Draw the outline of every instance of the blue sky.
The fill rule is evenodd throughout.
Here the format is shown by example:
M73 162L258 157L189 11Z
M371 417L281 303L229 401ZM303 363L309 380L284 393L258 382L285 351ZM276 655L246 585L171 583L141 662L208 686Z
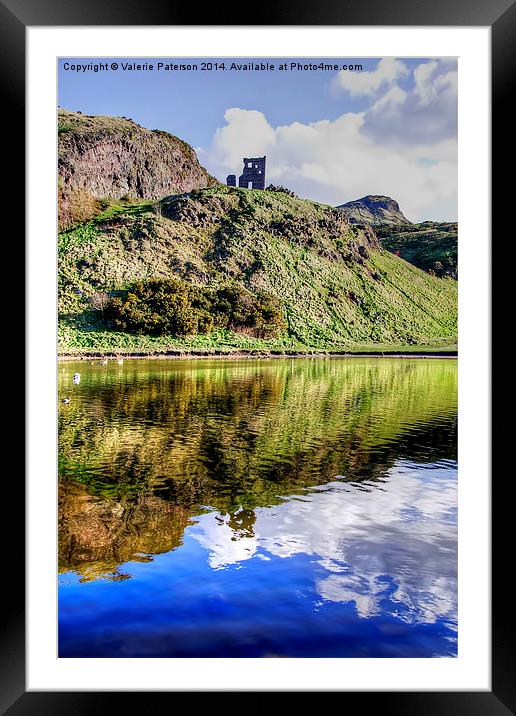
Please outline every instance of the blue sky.
M79 72L64 69L66 63L83 65L113 62L113 58L62 58L59 62L59 106L84 113L127 116L149 129L163 129L180 137L196 148L200 162L222 181L228 173L240 173L243 155L267 154L267 180L288 186L302 196L336 205L369 193L386 193L399 201L402 209L412 220L456 219L456 61L439 59L349 58L210 58L211 63L267 62L276 66L274 71L215 70L209 71L122 71L122 63L188 62L199 66L207 58L116 58L119 71ZM279 71L280 64L293 62L362 65L363 71L307 70Z

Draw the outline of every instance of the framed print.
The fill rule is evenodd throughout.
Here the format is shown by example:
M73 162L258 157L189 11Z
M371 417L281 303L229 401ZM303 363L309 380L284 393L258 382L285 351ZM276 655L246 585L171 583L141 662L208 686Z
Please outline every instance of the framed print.
M204 25L192 25L188 9L172 12L157 3L141 7L28 3L2 0L2 79L6 106L19 110L19 143L26 145L27 173L15 151L10 182L27 183L27 493L14 499L26 505L26 593L16 595L3 641L3 708L9 714L84 711L110 703L111 692L143 692L164 699L170 691L340 691L401 713L510 713L515 707L503 581L507 495L491 485L490 394L491 218L506 216L508 188L495 171L491 206L491 140L495 158L509 132L505 101L509 93L516 12L509 2L487 8L404 3L333 8L257 8L255 23L240 25L208 10ZM26 137L21 131L25 87Z

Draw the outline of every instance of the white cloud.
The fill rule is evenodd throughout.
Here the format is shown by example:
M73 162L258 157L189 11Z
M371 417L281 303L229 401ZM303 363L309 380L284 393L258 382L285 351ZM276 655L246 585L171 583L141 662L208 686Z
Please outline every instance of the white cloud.
M407 93L395 84L393 87L389 89L386 93L375 102L372 108L373 111L377 111L392 112L406 101Z
M397 147L417 143L431 144L457 136L457 88L458 78L456 67L448 60L433 60L419 64L413 72L414 85L412 91L404 91L396 85L374 103L366 116L364 130L377 141L390 143Z
M358 72L342 70L335 77L333 83L334 89L347 91L352 96L361 96L373 94L386 85L391 85L398 79L407 75L408 70L404 63L394 58L387 57L380 60L375 70Z
M261 111L230 108L225 113L225 125L217 130L210 145L203 154L203 164L222 181L230 174L241 174L243 156L267 156L266 181L285 185L303 197L335 205L370 194L383 194L395 198L408 219L415 221L456 219L457 171L456 110L457 74L453 62L436 60L420 64L415 70L411 90L401 88L394 82L402 71L397 65L382 60L374 74L376 79L369 78L364 86L377 88L379 96L371 97L369 108L361 112L347 112L334 120L323 119L312 123L294 122L288 125L273 127Z
M225 113L226 126L217 129L214 136L211 149L214 156L229 169L233 167L240 169L243 156L263 156L275 143L276 137L274 129L270 126L262 112L254 110L245 110L237 108L230 108Z

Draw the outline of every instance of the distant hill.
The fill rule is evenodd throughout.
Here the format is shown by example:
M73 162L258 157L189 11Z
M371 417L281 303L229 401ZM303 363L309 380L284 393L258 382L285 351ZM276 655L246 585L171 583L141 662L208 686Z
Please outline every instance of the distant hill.
M189 144L166 132L159 130L149 130L124 117L92 116L59 108L58 115L59 222L62 229L77 222L93 218L114 201L118 203L122 200L129 204L148 199L159 199L165 196L212 186L218 183L199 163L195 152Z
M349 202L338 207L344 210L348 219L351 224L362 224L372 226L383 247L425 271L440 277L446 276L457 279L457 222L436 222L428 221L418 224L414 224L406 219L395 200L385 196L369 195L358 200Z
M398 253L400 257L420 268L437 276L446 276L458 279L457 259L458 225L455 221L443 223L427 221L419 224L393 226L388 224L375 227L375 231L383 247L394 253Z
M92 310L91 298L99 291L120 296L136 281L175 276L197 286L215 288L235 283L256 294L263 291L280 300L287 328L275 345L281 347L338 350L359 344L409 344L455 340L457 328L457 283L451 280L433 277L385 250L370 227L352 225L340 209L287 195L282 191L248 190L220 185L136 206L112 206L101 215L59 235L60 351L80 348L112 350L175 346L173 337L162 337L154 343L147 337L114 332L103 322L99 311ZM231 337L197 338L198 345L220 346L222 340L237 346L253 346L252 336Z
M398 204L395 200L389 197L380 195L368 195L357 200L348 202L339 206L338 208L344 209L350 223L359 224L368 224L374 226L385 224L397 225L402 224L407 225L412 224L402 213Z

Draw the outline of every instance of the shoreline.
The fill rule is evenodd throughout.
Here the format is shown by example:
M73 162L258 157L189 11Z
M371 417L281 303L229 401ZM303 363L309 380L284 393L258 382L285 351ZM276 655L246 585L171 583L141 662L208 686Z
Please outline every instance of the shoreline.
M78 362L97 359L150 360L181 360L226 359L230 360L247 359L314 358L362 357L367 358L458 358L458 350L440 350L430 351L421 350L412 352L391 350L374 352L344 351L321 352L275 351L264 352L258 351L241 351L237 350L228 352L218 351L182 351L173 350L160 352L146 353L141 352L121 353L110 351L83 352L74 354L68 353L58 353L58 362Z

